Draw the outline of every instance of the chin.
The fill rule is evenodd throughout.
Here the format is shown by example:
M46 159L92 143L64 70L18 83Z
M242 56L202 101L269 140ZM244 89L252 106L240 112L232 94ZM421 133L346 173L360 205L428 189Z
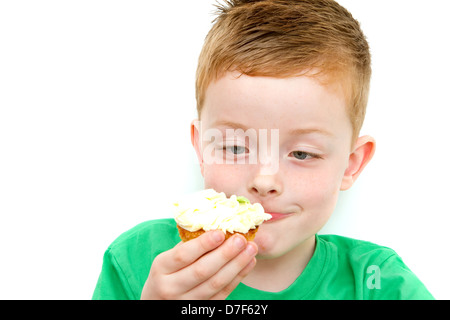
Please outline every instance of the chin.
M281 241L279 241L279 237L277 237L275 233L271 232L266 228L262 228L265 226L261 226L254 240L258 247L258 253L256 257L260 259L270 259L278 257L286 253L280 247Z
M283 226L281 229L278 221L270 224L261 224L254 240L258 247L258 253L256 257L259 259L273 259L282 256L296 248L300 247L309 239L314 236L315 232L308 232L300 228L296 229L288 226Z

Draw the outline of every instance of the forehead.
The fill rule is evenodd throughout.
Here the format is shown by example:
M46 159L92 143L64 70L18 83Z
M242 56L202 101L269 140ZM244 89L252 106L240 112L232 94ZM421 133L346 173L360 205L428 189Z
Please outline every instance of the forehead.
M352 128L347 113L345 93L336 86L326 85L311 77L304 76L284 78L260 77L252 77L235 73L228 73L209 85L206 91L204 105L201 115L202 123L211 127L219 123L236 122L251 128L274 128L288 131L315 128L327 131L338 131L347 126Z

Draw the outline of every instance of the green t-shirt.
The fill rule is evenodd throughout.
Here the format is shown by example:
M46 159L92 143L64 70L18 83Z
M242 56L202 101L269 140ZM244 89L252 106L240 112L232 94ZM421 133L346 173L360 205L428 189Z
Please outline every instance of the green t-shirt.
M368 242L334 235L316 235L316 249L311 259L302 273L289 287L279 292L268 292L255 289L240 283L227 299L259 299L263 300L290 299L397 299L434 299L422 283L403 262L399 256L391 249ZM104 255L102 269L92 299L139 299L142 289L147 278L154 258L159 254L174 247L180 240L174 219L161 219L148 221L140 224L119 236L109 247Z

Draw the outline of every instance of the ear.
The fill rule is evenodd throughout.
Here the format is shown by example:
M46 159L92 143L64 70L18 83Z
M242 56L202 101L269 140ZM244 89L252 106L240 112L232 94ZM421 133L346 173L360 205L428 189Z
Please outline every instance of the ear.
M197 118L191 122L191 142L196 152L199 163L202 176L203 176L203 159L201 147L200 136L201 129L200 128L200 122Z
M357 139L355 143L354 148L352 152L349 156L348 166L346 170L342 181L340 190L346 190L350 188L356 180L364 168L369 162L372 158L374 154L376 145L375 141L372 137L368 136L362 136Z

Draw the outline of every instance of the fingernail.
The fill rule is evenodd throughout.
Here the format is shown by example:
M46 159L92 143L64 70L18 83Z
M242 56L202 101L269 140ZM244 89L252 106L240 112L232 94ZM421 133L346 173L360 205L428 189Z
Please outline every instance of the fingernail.
M256 248L252 245L248 244L246 248L246 250L245 250L248 255L252 256L256 254Z
M212 237L213 235L213 240L216 242L222 242L224 238L224 235L222 231L214 231Z
M245 245L245 241L239 236L235 236L233 240L233 245L234 243L235 248L240 249L242 249Z

